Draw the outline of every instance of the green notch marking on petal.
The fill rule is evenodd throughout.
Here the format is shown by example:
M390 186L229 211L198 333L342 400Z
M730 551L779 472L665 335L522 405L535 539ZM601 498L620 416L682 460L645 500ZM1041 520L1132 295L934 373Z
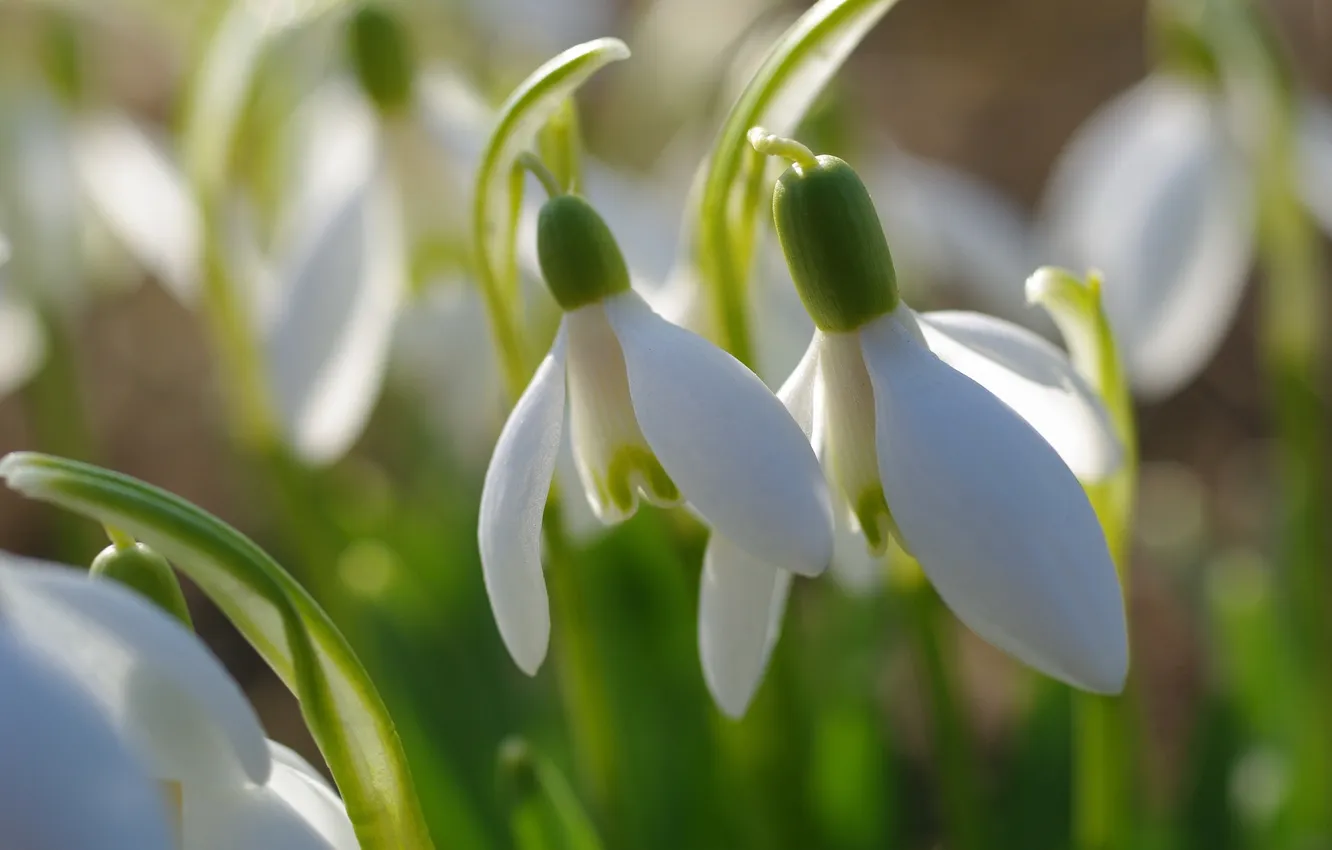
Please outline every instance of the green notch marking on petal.
M888 506L882 486L876 486L865 491L855 500L853 510L864 535L870 552L877 557L885 555L892 539L896 538L905 551L906 547L896 523Z
M597 482L598 494L603 502L608 502L624 513L632 512L636 506L638 490L642 490L650 502L660 505L670 505L680 502L679 490L653 453L644 446L629 445L616 449L608 468L606 480Z

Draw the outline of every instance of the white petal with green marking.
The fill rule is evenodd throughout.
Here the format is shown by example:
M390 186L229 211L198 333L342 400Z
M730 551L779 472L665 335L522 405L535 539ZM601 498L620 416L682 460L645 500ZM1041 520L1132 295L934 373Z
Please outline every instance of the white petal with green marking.
M832 556L831 510L823 476L806 436L783 406L754 374L729 355L697 336L662 319L632 290L605 299L606 313L623 350L631 398L640 428L658 459L684 496L715 529L747 552L776 566L811 576L824 571Z
M568 330L568 375L571 440L578 472L591 507L601 521L608 524L623 521L635 513L640 495L656 505L673 505L679 502L679 493L643 436L634 410L621 346L608 320L605 306L599 301L568 312L565 318Z

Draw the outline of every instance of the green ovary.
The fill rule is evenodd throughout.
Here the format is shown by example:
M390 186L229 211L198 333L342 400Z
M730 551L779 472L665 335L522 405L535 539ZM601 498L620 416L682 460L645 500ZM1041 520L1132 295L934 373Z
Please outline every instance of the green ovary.
M656 504L666 505L678 502L681 498L678 489L653 453L646 446L628 445L617 448L612 457L605 478L598 477L597 484L598 495L603 502L608 502L624 513L631 513L637 504L635 489L643 490L648 500Z

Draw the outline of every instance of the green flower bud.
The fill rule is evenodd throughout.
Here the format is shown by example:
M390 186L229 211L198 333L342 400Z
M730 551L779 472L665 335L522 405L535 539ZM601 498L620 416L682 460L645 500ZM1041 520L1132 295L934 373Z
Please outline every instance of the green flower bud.
M114 580L134 590L177 619L192 631L193 624L182 592L174 572L164 558L140 542L130 545L119 544L106 547L91 564L90 573L93 578Z
M894 266L873 202L856 172L842 160L825 154L812 163L795 163L777 181L773 198L774 219L780 242L799 295L816 326L825 331L850 331L897 307L898 296Z
M379 6L369 5L359 10L351 20L349 37L351 55L361 86L382 112L391 113L402 110L409 104L412 94L415 59L410 41L396 18Z
M631 288L629 275L623 256L606 223L587 201L575 195L559 195L547 201L540 211L538 223L538 256L543 275L556 301L566 312Z

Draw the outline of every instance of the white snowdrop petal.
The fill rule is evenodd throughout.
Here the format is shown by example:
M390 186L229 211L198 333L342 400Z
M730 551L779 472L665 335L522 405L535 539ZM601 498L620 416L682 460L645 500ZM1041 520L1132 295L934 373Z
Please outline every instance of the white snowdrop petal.
M74 165L87 194L112 231L144 265L182 302L190 305L197 295L202 225L200 215L180 171L158 144L129 119L113 113L105 113L82 120L75 130L73 142Z
M324 777L300 756L281 744L270 740L269 745L274 764L274 770L267 787L301 819L323 838L334 850L359 850L359 844L343 803Z
M593 303L565 313L568 341L569 424L573 456L589 504L597 517L606 525L623 521L636 512L639 495L658 505L678 504L679 494L651 450L639 426L632 401L622 350L601 303Z
M0 619L0 753L0 833L6 846L30 850L104 850L109 847L164 850L174 849L159 784L148 775L143 764L131 754L99 704L46 658L9 631ZM0 595L0 605L6 612L15 606L7 595Z
M5 601L5 618L15 635L89 691L158 769L174 777L199 771L224 776L240 767L251 782L262 783L269 777L271 763L262 727L241 690L203 643L169 616L133 592L113 582L89 580L84 572L6 557L0 564L0 595ZM216 764L199 768L200 759L210 759Z
M1083 481L1098 481L1117 471L1122 462L1124 452L1104 405L1061 350L1036 334L1011 323L975 312L939 311L916 316L930 349L945 362L986 388L1034 427L1054 448L1070 468Z
M777 393L777 397L783 404L807 438L812 441L815 430L816 409L815 404L817 383L820 372L819 363L820 351L823 340L823 332L816 330L801 359Z
M434 65L423 69L418 73L414 87L418 114L424 128L446 157L467 173L474 173L479 166L490 131L495 122L495 110L457 69L443 65Z
M44 97L32 97L13 105L13 116L6 130L12 130L12 161L0 165L10 173L0 175L7 182L4 203L12 218L6 220L15 253L12 273L30 281L30 295L43 298L43 303L66 305L77 302L86 289L82 257L82 197L72 166L72 135L69 118L57 104Z
M887 499L906 544L951 609L980 636L1046 674L1090 691L1112 693L1121 690L1129 663L1121 588L1099 524L1080 484L1060 458L1030 425L973 380L948 366L915 341L905 324L913 319L893 313L871 322L860 331L875 397L879 468Z
M27 304L19 301L0 288L0 399L22 386L35 374L45 360L46 350L46 336L40 320L35 310Z
M550 626L548 599L540 560L542 520L559 448L565 405L565 368L567 328L562 324L555 342L504 425L485 476L479 515L479 544L485 585L502 639L519 668L533 676L544 659L548 646Z
M1309 97L1303 102L1299 120L1297 141L1299 158L1298 183L1305 202L1325 233L1332 234L1332 107L1326 102Z
M623 351L634 408L647 442L686 498L715 529L745 551L773 565L806 575L817 575L830 563L832 547L831 511L824 478L805 434L762 382L734 358L694 334L661 319L632 291L605 299L605 309Z
M1057 261L1074 268L1094 267L1104 272L1103 301L1122 346L1135 389L1149 397L1166 397L1197 375L1219 347L1237 309L1253 256L1253 193L1241 153L1229 141L1221 104L1188 82L1158 74L1128 91L1087 123L1072 140L1056 165L1043 210L1050 252Z
M406 248L396 191L377 144L362 145L363 138L354 134L313 159L329 158L324 167L310 166L311 173L337 172L331 187L300 193L323 203L298 203L295 210L309 216L293 221L279 274L285 295L273 324L267 329L265 348L274 398L288 439L301 457L311 463L328 463L341 457L359 435L377 399L390 350L393 325L407 284Z
M713 533L705 553L700 588L698 629L700 651L705 681L718 706L735 720L743 716L759 684L780 632L791 580L791 573L771 567L747 554L720 534Z
M322 813L311 819L310 800L298 795L298 800L305 809L297 809L275 786L235 785L208 789L183 788L183 847L211 850L255 850L260 847L284 850L356 850L359 846L347 825L346 830L321 831L329 826L321 820ZM274 780L290 793L290 782L306 782L301 778L284 773L288 768L279 768L274 774Z

